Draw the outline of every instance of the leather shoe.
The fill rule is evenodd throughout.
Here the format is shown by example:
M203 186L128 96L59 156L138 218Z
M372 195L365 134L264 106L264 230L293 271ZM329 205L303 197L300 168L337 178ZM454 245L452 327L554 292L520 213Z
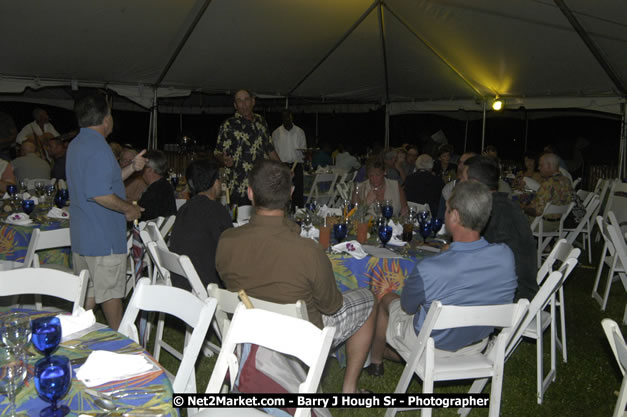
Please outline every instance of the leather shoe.
M384 364L382 363L377 364L371 363L366 369L367 373L372 376L379 377L384 375Z

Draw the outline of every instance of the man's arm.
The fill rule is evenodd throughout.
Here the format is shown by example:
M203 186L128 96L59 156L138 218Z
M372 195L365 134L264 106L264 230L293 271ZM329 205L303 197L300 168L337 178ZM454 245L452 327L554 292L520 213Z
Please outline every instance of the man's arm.
M272 160L278 161L281 162L281 161L276 151L272 150L274 151L270 152L269 157Z
M331 263L323 250L318 250L315 255L314 265L313 291L312 295L317 308L322 314L331 315L341 308L343 301L342 295L337 286Z
M401 297L401 306L404 311L409 314L415 314L418 310L420 306L426 304L426 296L424 288L424 283L419 271L418 267L415 267L408 277L405 281Z
M128 221L132 221L140 218L141 214L144 209L137 205L132 204L123 200L115 194L107 194L109 195L97 196L93 197L94 201L104 207L124 214L127 220Z
M147 162L147 159L142 156L146 153L146 148L134 157L131 164L122 169L121 173L122 181L124 181L134 173L134 172L142 170Z
M0 178L0 192L6 192L6 189L8 185L15 185L16 183L16 179L13 170L12 164L9 162L7 162L7 165L2 174Z

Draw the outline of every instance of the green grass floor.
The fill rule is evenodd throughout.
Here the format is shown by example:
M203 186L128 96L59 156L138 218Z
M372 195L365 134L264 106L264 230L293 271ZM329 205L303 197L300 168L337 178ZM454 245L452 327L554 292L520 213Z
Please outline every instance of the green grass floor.
M579 264L565 285L568 354L568 363L564 363L559 352L557 359L557 377L547 390L542 405L538 405L536 399L536 352L535 341L526 341L520 344L506 364L501 409L501 416L610 416L617 398L614 392L620 389L622 377L600 324L602 318L611 318L621 324L627 298L621 284L617 282L613 287L606 312L602 312L590 295L597 267L588 265L585 251L581 257L583 264ZM371 377L363 371L359 383L361 387L380 393L392 393L403 369L403 365L385 361L385 377ZM343 370L334 359L329 359L322 381L323 392L341 392ZM200 356L196 369L198 391L204 392L212 370L215 359ZM386 409L331 409L333 416L382 416ZM450 393L465 393L471 384L448 383L436 384L435 392ZM182 330L170 325L166 330L165 339L175 345L182 346ZM176 371L179 362L164 352L160 361L171 373ZM433 416L457 416L455 409L436 409ZM415 377L409 388L409 392L420 393L421 381ZM545 369L550 364L548 334L545 333ZM471 412L470 416L488 416L488 409L476 409ZM419 412L407 412L400 415L419 415ZM626 328L622 326L623 333L627 334ZM599 249L595 248L595 256Z

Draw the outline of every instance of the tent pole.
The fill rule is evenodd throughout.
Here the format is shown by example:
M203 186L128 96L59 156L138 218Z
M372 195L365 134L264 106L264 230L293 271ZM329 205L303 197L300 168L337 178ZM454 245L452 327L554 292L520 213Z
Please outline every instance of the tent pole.
M153 113L151 108L149 119L149 125L148 140L147 149L151 149L152 140L152 136L153 122L152 123L153 117Z
M627 107L626 103L622 103L621 106L622 110L621 125L621 132L619 152L618 178L623 178L627 172L627 111Z
M385 109L385 144L384 146L386 150L388 150L390 145L389 140L389 106L386 102Z
M318 142L319 134L319 128L318 124L319 120L319 114L317 111L315 114L315 140L316 144Z
M153 106L152 111L153 115L152 120L153 124L152 133L152 141L150 149L157 149L158 145L157 140L158 136L157 135L157 87L154 88L153 101Z
M466 118L465 127L464 148L464 152L465 154L467 150L467 146L468 130L469 122L468 118Z
M486 119L486 100L484 100L483 103L483 111L482 130L481 148L481 152L483 152L485 143L485 139Z
M525 129L524 148L524 152L527 152L528 146L528 114L525 108Z

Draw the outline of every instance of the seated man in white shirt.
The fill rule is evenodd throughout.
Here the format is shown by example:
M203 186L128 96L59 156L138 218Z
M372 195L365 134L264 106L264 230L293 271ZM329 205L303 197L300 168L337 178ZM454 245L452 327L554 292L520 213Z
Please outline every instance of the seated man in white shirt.
M359 169L361 165L357 158L350 153L350 149L342 144L338 144L338 153L336 157L336 162L335 164L336 168L340 169L346 172L350 172Z
M34 121L24 126L22 130L18 134L16 140L17 144L21 144L28 139L37 136L42 136L47 133L52 137L56 137L60 135L59 133L49 121L49 117L47 111L41 108L35 108L33 111L33 115Z

